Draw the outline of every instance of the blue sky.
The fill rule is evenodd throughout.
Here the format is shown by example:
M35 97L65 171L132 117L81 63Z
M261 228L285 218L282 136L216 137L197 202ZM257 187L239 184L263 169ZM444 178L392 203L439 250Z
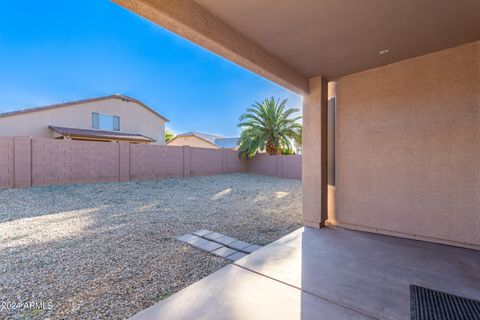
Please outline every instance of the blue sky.
M122 93L139 99L171 120L167 126L178 133L194 130L230 136L236 136L240 131L236 126L239 116L255 101L271 96L287 98L291 107L301 107L301 97L266 80L106 0L67 1L63 0L18 0L12 1L0 0L0 112L115 93Z

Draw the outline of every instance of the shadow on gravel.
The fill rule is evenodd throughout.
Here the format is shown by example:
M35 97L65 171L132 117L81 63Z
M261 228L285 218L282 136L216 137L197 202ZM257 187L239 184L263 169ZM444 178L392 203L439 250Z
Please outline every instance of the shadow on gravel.
M243 174L136 182L41 187L0 191L0 259L2 263L0 277L0 295L7 300L53 301L53 310L43 310L37 314L14 312L7 314L13 318L27 318L62 317L83 319L95 316L104 317L125 318L156 302L160 297L169 295L179 290L226 265L227 261L198 251L175 240L177 236L196 230L209 229L246 241L264 245L285 235L301 226L301 181Z

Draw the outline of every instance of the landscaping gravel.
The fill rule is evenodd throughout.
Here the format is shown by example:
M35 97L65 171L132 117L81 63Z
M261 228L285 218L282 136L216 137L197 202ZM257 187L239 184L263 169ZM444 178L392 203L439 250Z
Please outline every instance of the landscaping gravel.
M245 174L227 175L137 182L38 187L23 189L0 190L0 318L27 319L120 319L127 318L195 282L230 263L225 259L196 249L174 238L198 230L207 229L258 245L265 245L301 227L301 181Z

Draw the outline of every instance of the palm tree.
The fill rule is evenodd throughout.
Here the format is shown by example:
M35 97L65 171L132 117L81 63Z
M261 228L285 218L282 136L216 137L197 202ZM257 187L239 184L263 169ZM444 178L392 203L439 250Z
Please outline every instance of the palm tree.
M256 102L239 118L240 123L237 125L243 129L239 141L239 150L243 156L253 157L259 151L265 150L268 154L272 155L279 154L286 150L292 150L294 143L298 138L302 128L301 124L297 122L301 116L291 118L294 113L299 112L299 109L293 108L286 108L287 99L281 101L272 97L270 99L266 99L260 103Z

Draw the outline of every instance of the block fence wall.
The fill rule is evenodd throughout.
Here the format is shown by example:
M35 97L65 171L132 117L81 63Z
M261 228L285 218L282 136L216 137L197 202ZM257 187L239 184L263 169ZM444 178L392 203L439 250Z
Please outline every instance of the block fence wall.
M131 144L124 142L114 143L45 139L41 138L19 137L0 137L0 188L7 188L62 184L128 181L133 180L146 180L232 173L241 172L247 172L285 178L301 179L301 156L270 156L262 154L248 160L239 158L237 151L199 148L155 145Z
M267 154L257 154L254 158L247 161L247 171L252 173L271 176L283 178L296 179L302 179L302 155L296 155L282 156L284 155L271 156Z

